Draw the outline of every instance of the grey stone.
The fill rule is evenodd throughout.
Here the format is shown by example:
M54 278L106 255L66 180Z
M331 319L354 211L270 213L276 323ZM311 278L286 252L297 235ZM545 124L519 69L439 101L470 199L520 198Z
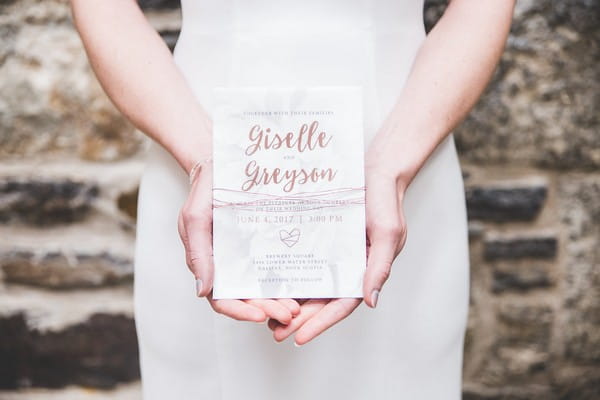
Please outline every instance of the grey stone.
M600 372L596 367L596 370L590 369L579 373L572 377L568 377L568 379L558 379L553 386L553 390L559 400L596 400L600 398Z
M530 384L519 385L509 384L495 388L473 385L465 385L463 392L463 400L597 400L600 396L600 374L583 373L567 380L561 380L548 385Z
M68 387L55 389L41 388L35 388L4 391L0 390L0 398L4 400L62 400L66 399L71 400L142 400L141 381L136 382L122 383L111 389L94 388L72 385Z
M552 236L546 237L532 237L516 236L518 237L498 238L486 238L484 245L484 256L486 260L511 259L531 258L544 259L552 259L556 256L558 244L557 238Z
M540 211L546 199L547 193L547 186L515 187L510 188L487 186L475 186L466 188L466 198L469 218L479 220L500 222L511 221L530 221L536 218Z
M595 365L597 367L600 363L600 222L600 175L582 176L578 174L565 176L560 179L558 194L561 213L561 220L565 227L569 240L565 248L565 288L563 302L567 329L563 331L565 343L564 357L579 364Z
M565 330L565 358L581 363L595 365L600 365L600 304L596 304L592 310L574 310L569 313L567 323L568 329Z
M454 131L461 159L480 164L505 163L540 166L550 169L592 169L600 166L600 119L597 111L600 107L600 71L597 67L600 54L600 2L592 0L537 0L517 2L511 31L504 54L491 83L482 98L463 124ZM447 0L426 0L425 5L425 25L427 31L431 30L446 8Z
M540 385L531 384L527 385L507 385L504 387L496 387L478 386L468 385L463 391L463 400L556 400L557 398L552 391L552 387L545 385Z
M89 160L102 161L116 160L134 155L144 143L144 135L137 131L114 106L103 91L93 74L80 39L72 24L68 2L55 0L42 1L25 0L5 5L0 16L0 34L3 39L0 43L0 84L0 158L10 160L43 155L51 157L78 157Z
M502 303L499 308L498 313L498 331L497 344L500 346L528 346L528 347L546 351L548 348L552 330L552 325L554 318L554 311L550 306L544 305L524 305L516 303Z
M487 386L500 388L510 384L511 387L517 388L533 384L543 386L547 385L547 375L550 365L550 357L548 353L531 346L506 346L499 344L495 344L492 348L484 366L479 372L478 381ZM495 395L505 395L505 393L500 392L496 392ZM522 388L517 393L525 394Z
M518 265L512 265L508 268L495 268L493 272L492 290L494 293L511 292L525 292L529 290L540 288L547 288L553 285L553 282L549 275L548 267L537 265L525 267Z
M0 286L0 384L0 390L29 387L61 387L66 384L78 384L88 386L109 387L118 382L133 380L137 374L137 351L133 313L132 289L129 284L105 289L61 291L36 289L23 285L10 284Z
M60 330L43 332L29 328L23 313L0 317L0 389L15 389L21 387L61 387L72 384L106 388L114 387L117 383L133 381L139 379L138 351L134 320L130 316L96 313L87 320Z
M57 289L67 289L89 287L96 287L132 281L133 275L133 264L131 259L104 251L92 253L86 253L75 251L56 250L44 253L38 249L34 251L25 249L14 249L0 255L0 267L4 274L4 281L12 283L19 283Z
M491 163L536 166L557 170L592 170L600 166L600 84L600 69L597 64L600 56L600 2L583 0L572 1L540 0L538 1L517 1L515 16L505 52L492 80L483 97L465 121L455 131L456 143L462 160L486 165Z
M558 190L559 216L564 227L568 238L565 247L566 260L565 265L565 306L573 308L582 303L600 303L600 222L600 175L596 174L587 176L577 175L566 175L559 180Z
M39 226L46 226L61 223L70 223L85 218L90 212L93 201L98 197L99 191L97 184L68 179L48 180L37 178L25 178L9 176L0 179L0 222L18 221Z
M519 395L528 392L519 387L534 384L546 389L551 385L547 375L551 367L550 341L554 319L554 311L548 304L532 305L522 304L522 300L517 300L506 298L498 304L496 321L492 326L485 340L489 343L485 349L485 357L481 358L478 368L474 370L471 379L478 384L488 387L501 388L508 386L518 389L514 394ZM486 393L493 398L508 398L505 391L492 391Z

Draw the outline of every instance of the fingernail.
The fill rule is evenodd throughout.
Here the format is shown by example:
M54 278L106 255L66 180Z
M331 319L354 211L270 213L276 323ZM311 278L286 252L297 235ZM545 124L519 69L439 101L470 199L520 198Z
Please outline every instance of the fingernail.
M376 289L372 291L371 300L372 298L373 307L376 307L378 299L379 294L379 290Z
M201 292L203 287L203 283L202 279L196 279L196 293L199 298Z
M294 345L297 347L298 347L302 346L294 341Z

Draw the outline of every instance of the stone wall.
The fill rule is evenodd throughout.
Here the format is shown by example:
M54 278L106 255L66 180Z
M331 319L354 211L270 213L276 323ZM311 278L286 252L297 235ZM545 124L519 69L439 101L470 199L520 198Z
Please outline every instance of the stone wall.
M600 136L600 3L593 0L519 0L505 54L486 93L468 119L455 131L465 178L471 242L471 303L464 361L464 398L469 400L532 399L600 399ZM66 0L13 0L0 3L0 328L0 398L77 398L90 395L93 387L101 398L139 398L137 352L131 300L132 266L137 188L149 139L132 127L106 98L92 73L73 25ZM141 1L149 19L172 49L177 37L180 19L177 1ZM426 4L426 27L431 28L445 7L445 1L429 0Z

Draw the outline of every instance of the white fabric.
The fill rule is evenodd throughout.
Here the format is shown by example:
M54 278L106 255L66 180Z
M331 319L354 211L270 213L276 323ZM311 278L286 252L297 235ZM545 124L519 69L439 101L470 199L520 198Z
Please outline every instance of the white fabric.
M407 190L404 205L408 230L407 241L380 296L377 309L369 309L363 302L351 315L302 347L294 347L292 337L278 344L265 324L237 321L214 312L206 300L195 297L193 276L185 264L184 250L177 231L177 215L188 193L188 178L169 153L153 141L142 178L139 196L135 267L135 315L139 341L144 399L276 400L442 399L455 400L461 397L463 343L468 311L469 283L468 235L463 183L452 134L438 146ZM211 112L211 87L233 85L263 85L362 84L365 89L365 141L368 145L401 90L418 48L425 35L422 19L422 0L182 0L183 26L174 57L202 106Z

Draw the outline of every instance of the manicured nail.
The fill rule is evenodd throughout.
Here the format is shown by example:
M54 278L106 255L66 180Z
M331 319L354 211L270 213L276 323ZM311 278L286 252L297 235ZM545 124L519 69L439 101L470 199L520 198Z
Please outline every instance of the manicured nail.
M203 283L202 279L198 279L200 278L196 279L196 293L199 298L201 292L203 287Z
M372 291L371 299L373 304L373 307L377 307L376 306L378 299L379 294L379 290L376 289Z

